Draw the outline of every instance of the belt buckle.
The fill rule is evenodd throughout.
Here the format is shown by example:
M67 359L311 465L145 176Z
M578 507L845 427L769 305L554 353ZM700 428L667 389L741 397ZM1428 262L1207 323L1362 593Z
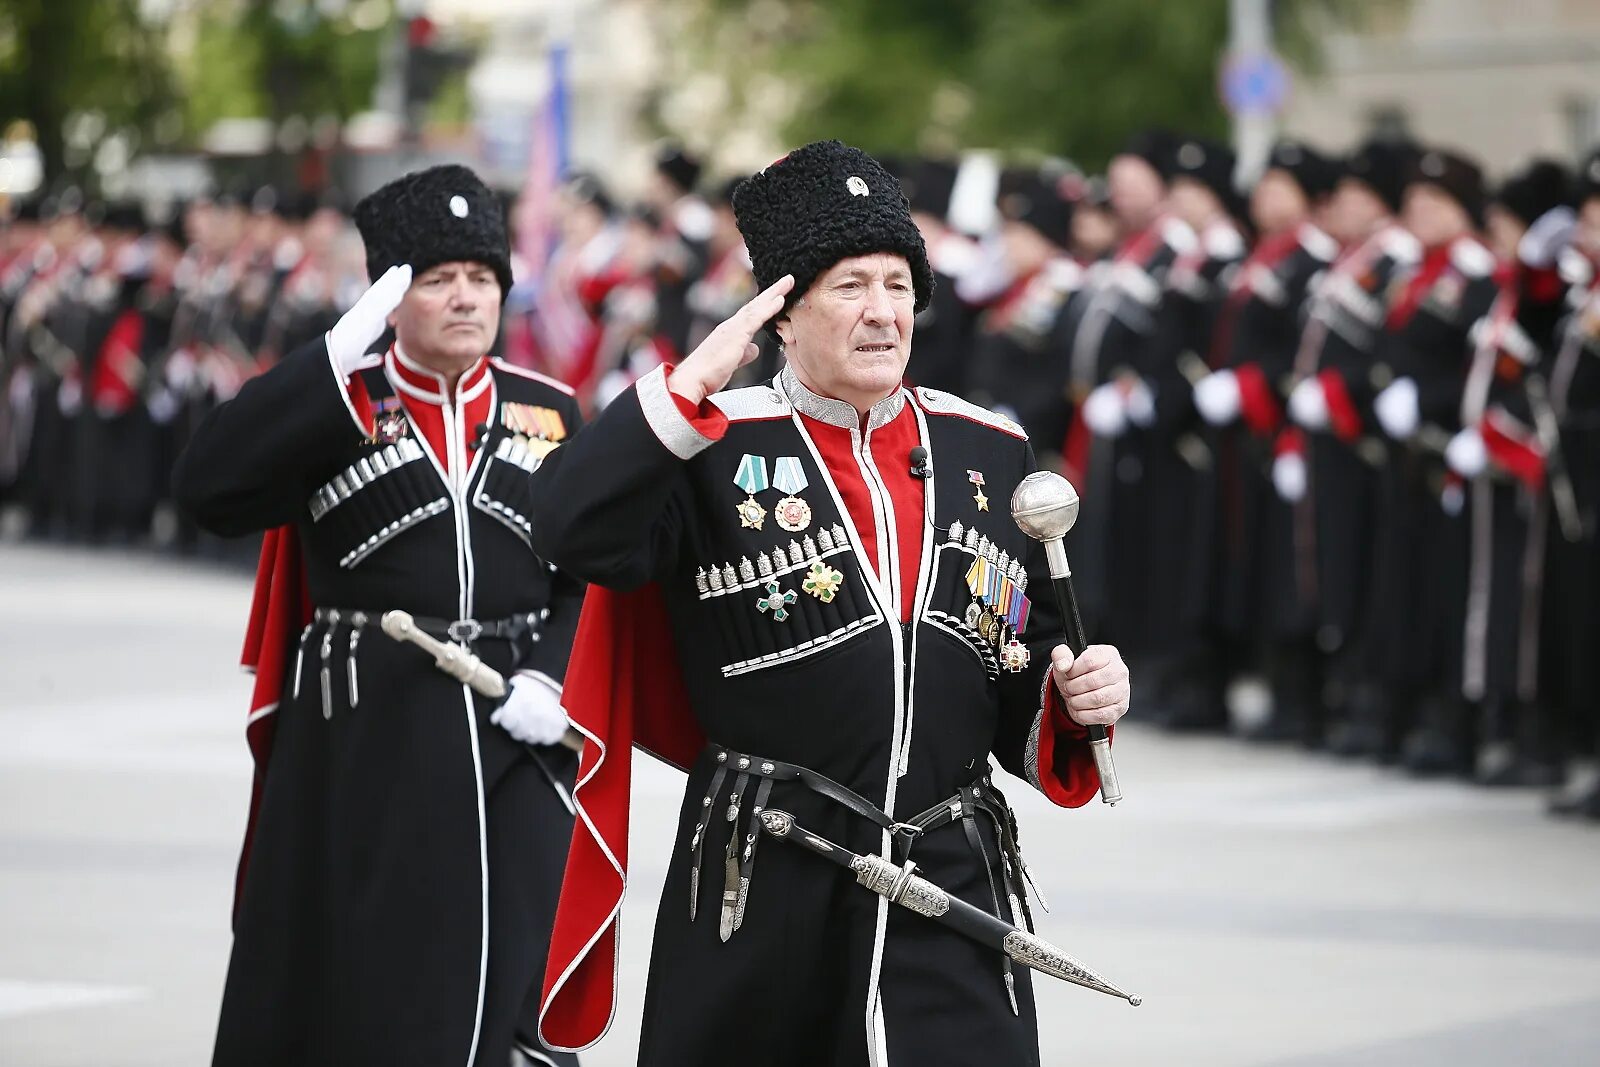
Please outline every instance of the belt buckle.
M463 643L472 643L481 637L484 627L477 619L459 619L450 623L446 629L447 634L452 640Z

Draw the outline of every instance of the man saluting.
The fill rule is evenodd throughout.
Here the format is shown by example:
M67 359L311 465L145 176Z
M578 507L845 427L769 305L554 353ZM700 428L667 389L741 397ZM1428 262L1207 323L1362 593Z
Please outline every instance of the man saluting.
M511 277L507 236L495 196L468 168L448 165L409 175L368 196L355 209L374 285L328 333L248 384L201 425L174 473L177 497L202 526L225 536L270 529L246 653L258 676L249 737L257 762L257 792L236 905L234 943L214 1055L216 1067L411 1064L505 1067L517 1043L536 1064L574 1062L535 1043L538 986L571 826L572 753L556 744L567 729L559 695L583 588L532 551L529 526L538 520L526 473L578 428L578 407L565 387L488 358ZM431 657L386 635L378 622L391 609L410 613L421 630L474 653L511 680L511 696L498 706L436 668ZM396 331L392 348L367 354L387 323Z
M1009 922L1026 922L1024 872L1009 809L990 781L990 756L1064 807L1087 803L1098 787L1084 724L1113 724L1128 708L1129 674L1115 648L1094 645L1074 662L1049 598L1045 559L1007 514L1013 487L1036 466L1021 426L942 391L902 389L915 314L928 303L933 280L924 246L895 179L866 154L832 141L800 148L739 187L734 206L763 291L676 367L649 374L534 474L535 550L591 583L564 703L589 742L579 774L579 820L547 970L541 1034L552 1047L584 1047L604 1033L614 1004L615 920L625 879L628 746L634 743L688 770L689 779L659 913L644 1014L641 1065L1038 1063L1036 1020L1028 979L997 954L859 888L848 873L791 844L762 840L760 813L773 808L850 851L914 862L929 881ZM765 325L783 341L787 365L771 384L719 393L736 369L756 355L752 336Z

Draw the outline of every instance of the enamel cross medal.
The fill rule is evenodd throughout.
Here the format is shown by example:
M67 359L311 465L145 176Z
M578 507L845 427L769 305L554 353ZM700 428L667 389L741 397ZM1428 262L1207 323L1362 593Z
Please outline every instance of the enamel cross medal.
M808 487L808 479L798 457L786 456L776 458L772 483L773 487L786 494L776 505L773 512L776 523L784 530L793 533L803 531L811 524L812 513L808 503L797 495Z
M742 528L761 530L766 511L755 499L755 494L769 488L767 461L765 456L744 454L733 479L736 485L747 493L747 499L736 506Z

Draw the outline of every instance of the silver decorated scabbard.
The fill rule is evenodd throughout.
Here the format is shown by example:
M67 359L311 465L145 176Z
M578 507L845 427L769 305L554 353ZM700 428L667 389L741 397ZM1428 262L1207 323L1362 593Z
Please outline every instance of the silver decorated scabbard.
M854 872L857 883L900 906L950 928L979 943L1000 951L1018 964L1079 986L1123 999L1137 1007L1143 998L1121 989L1071 955L1027 930L1021 929L953 895L916 874L916 863L895 864L877 855L856 854L798 825L789 813L770 808L761 814L762 827L771 836L796 843Z

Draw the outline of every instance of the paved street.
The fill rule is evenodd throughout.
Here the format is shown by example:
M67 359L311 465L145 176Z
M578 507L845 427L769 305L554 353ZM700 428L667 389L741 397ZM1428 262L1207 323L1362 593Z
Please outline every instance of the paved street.
M1567 1065L1600 1064L1600 830L1556 824L1539 813L1537 798L1423 783L1287 751L1175 739L1129 727L1118 739L1126 802L1113 809L1054 812L1014 782L1026 850L1055 906L1040 932L1145 998L1141 1008L1040 979L1045 1064L1253 1067ZM181 1067L206 1063L228 950L228 908L250 773L242 732L248 681L235 666L250 587L241 574L150 558L0 546L0 1065L7 1067ZM679 788L677 775L641 757L618 1023L585 1065L632 1065L649 932Z

